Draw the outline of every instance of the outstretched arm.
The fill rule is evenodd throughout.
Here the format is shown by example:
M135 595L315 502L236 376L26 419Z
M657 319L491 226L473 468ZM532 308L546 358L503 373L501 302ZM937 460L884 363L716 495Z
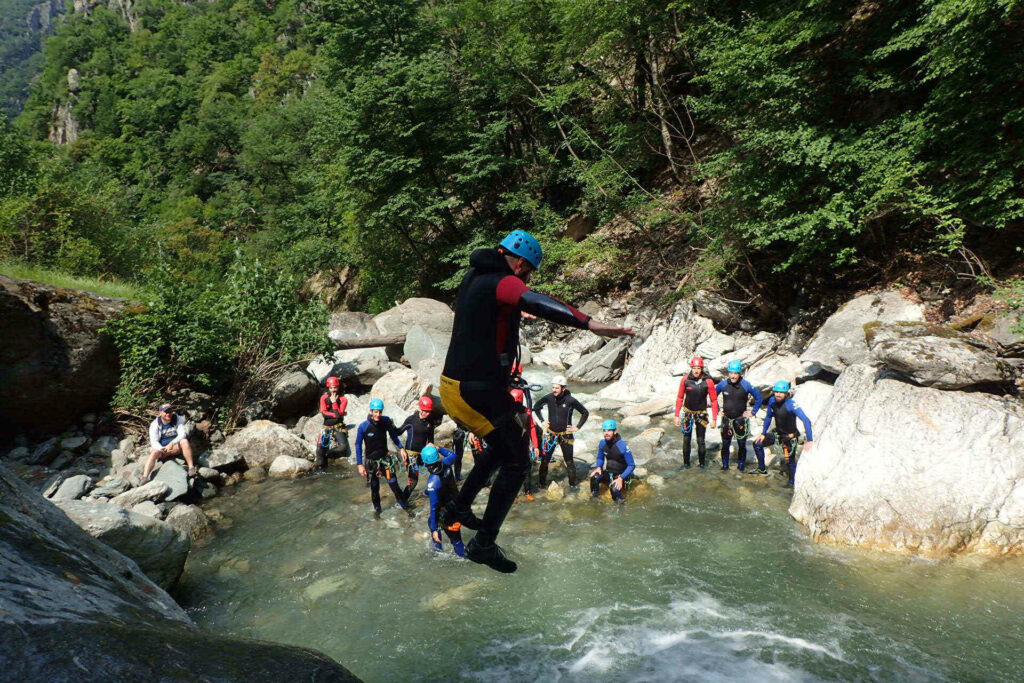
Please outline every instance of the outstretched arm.
M581 329L588 329L598 335L608 337L631 336L635 333L631 329L611 326L595 320L562 301L528 288L520 278L510 275L501 280L497 288L496 296L499 303L511 306L516 306L522 311L553 322Z

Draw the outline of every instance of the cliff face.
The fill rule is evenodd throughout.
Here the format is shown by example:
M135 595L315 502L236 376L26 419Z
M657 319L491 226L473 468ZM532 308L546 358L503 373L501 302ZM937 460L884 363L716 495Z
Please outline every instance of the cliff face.
M43 40L54 31L65 10L63 0L0 0L0 113L6 113L11 119L21 111L31 82L41 70L43 60L41 52Z
M41 496L0 465L0 640L0 665L5 680L34 681L159 680L270 681L288 679L349 682L357 680L348 671L325 656L309 650L201 633L166 593L150 581L135 563L89 536Z
M127 301L8 277L0 275L0 317L4 322L0 330L0 437L17 432L39 434L59 431L84 412L106 407L119 381L119 360L113 345L99 333L104 324L125 309Z

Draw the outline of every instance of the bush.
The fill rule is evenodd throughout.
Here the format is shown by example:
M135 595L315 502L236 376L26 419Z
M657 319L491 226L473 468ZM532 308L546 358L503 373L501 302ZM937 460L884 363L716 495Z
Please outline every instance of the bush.
M332 350L326 334L327 311L319 301L303 301L296 295L300 285L287 274L271 272L258 261L235 260L222 286L182 286L169 270L157 271L158 286L151 290L162 294L151 296L143 307L106 327L122 357L122 378L113 403L119 407L134 411L156 402L166 390L184 385L228 396L223 412L228 427L233 426L248 400L265 389L284 366Z

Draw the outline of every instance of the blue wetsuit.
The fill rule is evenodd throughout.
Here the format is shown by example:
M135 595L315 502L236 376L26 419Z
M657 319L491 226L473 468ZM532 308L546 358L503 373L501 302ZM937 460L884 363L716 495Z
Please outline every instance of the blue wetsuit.
M389 417L381 416L378 422L368 419L361 423L358 428L355 443L356 461L357 465L364 465L363 449L365 444L366 449L365 466L371 491L371 499L375 510L379 512L381 508L379 488L379 478L384 475L399 505L404 509L408 507L403 491L398 485L392 457L388 451L387 439L389 435L396 447L402 448L399 438L401 434Z
M428 519L428 527L431 533L431 538L435 551L441 551L442 543L432 537L442 527L451 542L455 553L461 557L465 556L464 544L461 538L460 527L459 523L449 523L445 518L444 509L448 502L454 499L458 492L453 467L459 458L455 452L442 448L437 448L442 457L440 462L427 466L430 473L426 488L430 503L430 511Z
M763 443L754 443L754 449L758 459L759 468L765 469L764 456L764 446L771 446L778 442L782 449L784 458L788 471L788 484L794 484L798 453L801 440L801 436L796 423L798 419L802 422L807 441L813 441L811 422L802 409L795 405L792 399L788 398L779 403L774 396L767 401L767 410L762 430L764 437ZM768 433L774 418L775 425L774 433Z
M613 500L622 501L625 490L625 483L635 470L635 460L626 442L616 433L611 440L603 439L599 442L596 466L602 469L601 474L592 476L590 482L592 496L597 496L599 492L600 483L607 483ZM622 489L616 491L611 485L615 478L621 476L624 483Z
M751 411L755 416L763 402L763 397L756 387L742 377L738 383L734 383L729 380L722 380L716 386L716 391L723 400L723 413L721 430L722 446L721 450L722 470L729 469L730 448L733 436L737 437L737 470L744 471L746 456L746 440L749 433L749 422L744 416L750 395L755 399Z

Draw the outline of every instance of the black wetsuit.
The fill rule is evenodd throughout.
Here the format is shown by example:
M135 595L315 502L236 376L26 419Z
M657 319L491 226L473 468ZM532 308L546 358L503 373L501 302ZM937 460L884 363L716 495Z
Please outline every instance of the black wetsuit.
M580 429L589 417L589 411L565 388L559 396L549 393L536 402L533 410L541 422L545 420L543 410L547 409L550 435L546 434L541 449L541 463L539 469L539 481L541 488L546 485L548 467L555 445L559 444L566 467L570 486L577 486L577 479L574 462L574 441L572 433L567 431L568 426L572 423L573 413L578 410L580 417L576 427Z
M405 447L410 459L408 470L407 486L403 491L407 500L418 483L419 475L419 469L422 465L420 453L427 444L434 442L434 432L439 423L439 419L432 414L425 419L421 418L418 412L407 417L399 431L406 434Z
M486 445L466 479L452 508L463 518L470 514L470 506L493 472L498 470L475 542L483 548L492 544L522 484L529 465L527 433L517 416L516 403L509 393L512 370L518 359L520 317L522 310L545 319L582 329L587 327L589 318L564 303L531 290L513 272L504 256L495 249L480 249L473 253L458 291L452 335L441 380L441 397L446 412L463 428L483 438Z
M738 451L737 457L738 463L737 470L744 471L746 461L746 442L749 432L749 422L744 416L751 396L755 399L751 411L755 416L762 404L763 398L759 390L742 377L738 382L723 380L716 385L716 390L722 398L723 417L721 426L722 444L721 456L723 469L728 469L731 443L734 435L737 439Z
M690 467L691 444L692 434L696 432L698 451L699 467L706 467L706 453L705 436L708 423L707 409L710 401L712 412L712 424L717 420L718 405L715 384L707 374L702 373L700 377L694 377L692 371L681 380L677 396L675 414L681 418L681 429L683 436L683 451L684 467Z

